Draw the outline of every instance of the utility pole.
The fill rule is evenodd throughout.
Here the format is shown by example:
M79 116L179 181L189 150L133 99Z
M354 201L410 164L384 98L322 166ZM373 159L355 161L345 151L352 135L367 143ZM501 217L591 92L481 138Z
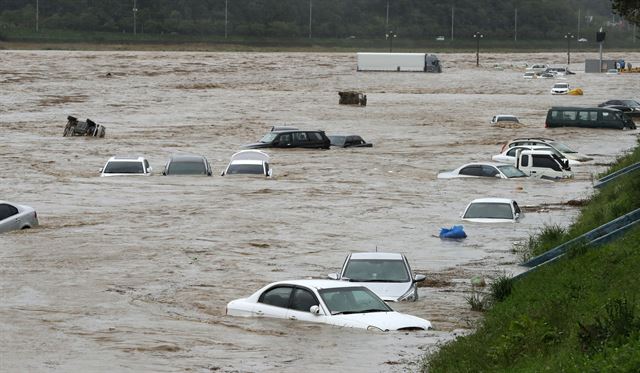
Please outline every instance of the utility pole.
M386 35L385 33L386 40L387 38L389 41L389 53L392 53L392 43L393 39L397 37L397 36L393 31L389 31Z
M476 40L477 44L476 57L476 65L478 68L479 64L479 43L481 38L483 38L483 34L479 32L476 32L473 36Z
M388 25L389 23L389 0L387 0L386 9L386 16L385 27L385 31L389 29Z
M36 0L36 32L39 32L39 0Z
M567 69L570 64L570 43L572 38L573 40L574 36L572 33L568 33L564 35L564 38L567 39Z
M137 30L136 17L138 11L137 6L137 0L134 0L133 11L133 32L135 36L137 34Z
M581 10L579 7L578 14L578 25L577 38L580 39L581 25Z
M454 37L454 12L455 8L456 7L452 6L451 11L451 41L453 41Z
M517 41L517 8L515 8L514 21L514 41Z
M228 33L228 0L225 0L225 32L224 36L226 40L227 39Z
M312 37L312 0L309 0L309 39L313 38Z

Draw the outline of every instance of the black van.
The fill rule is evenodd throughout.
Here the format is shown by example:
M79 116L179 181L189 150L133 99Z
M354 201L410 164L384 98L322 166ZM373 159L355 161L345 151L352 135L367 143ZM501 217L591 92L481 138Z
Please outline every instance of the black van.
M552 107L547 114L545 125L546 128L559 127L574 127L597 128L613 128L622 129L627 128L636 130L636 126L632 119L621 111L616 109L601 107L584 108L576 107Z

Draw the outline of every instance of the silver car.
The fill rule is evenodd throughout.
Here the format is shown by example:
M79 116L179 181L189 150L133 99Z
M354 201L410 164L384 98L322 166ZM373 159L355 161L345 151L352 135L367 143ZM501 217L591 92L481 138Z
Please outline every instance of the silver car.
M36 211L32 207L15 204L4 201L0 201L0 233L15 230L25 229L34 227L38 225L38 220Z
M425 281L425 275L415 275L412 271L407 259L404 255L396 253L368 252L370 253L351 253L345 260L341 273L335 273L327 275L330 279L357 282L367 287L382 299L386 301L416 301L418 297L417 282Z

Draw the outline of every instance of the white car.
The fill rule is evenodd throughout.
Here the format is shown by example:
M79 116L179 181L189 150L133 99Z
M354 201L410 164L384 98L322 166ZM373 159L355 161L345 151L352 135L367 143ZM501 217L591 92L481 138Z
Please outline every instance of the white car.
M568 94L569 90L570 90L569 83L563 83L565 82L561 83L555 83L551 90L551 94L556 95L561 95Z
M504 114L501 114L493 116L490 122L492 124L497 124L500 122L507 122L520 123L517 117L513 115Z
M352 253L347 256L340 273L333 273L328 275L329 279L340 280L358 283L364 285L385 301L416 301L418 298L417 283L426 280L424 275L415 275L412 271L407 259L404 255L397 253L369 252L365 253Z
M533 71L528 71L524 73L523 76L524 79L533 79L537 78L537 73Z
M0 201L0 233L8 232L8 231L25 229L34 227L39 225L36 211L31 207L12 203L5 201Z
M271 283L248 297L229 302L226 308L226 315L250 317L267 317L329 324L341 327L359 328L376 331L394 331L427 330L432 328L431 323L427 320L393 311L388 305L373 292L366 287L344 281L324 280L294 280Z
M619 70L615 69L608 69L606 73L606 75L619 75Z
M516 165L516 157L518 150L549 150L550 148L545 145L517 145L519 146L506 147L502 153L492 156L492 160L495 162L508 164L511 165Z
M510 199L500 198L482 198L480 199L476 199L469 203L462 215L463 220L474 222L489 223L516 222L522 215L521 211L516 201Z
M470 163L459 167L453 171L447 172L442 172L437 175L437 178L442 179L458 178L481 177L489 177L505 179L524 177L528 176L527 175L512 165L492 163ZM515 157L512 163L515 164Z
M269 161L269 155L259 150L242 150L232 155L230 162L223 172L222 171L221 176L239 174L249 174L262 175L268 177L272 177L272 172Z
M594 159L592 158L580 153L561 142L547 138L538 138L534 137L532 138L517 138L510 141L506 144L506 148L522 145L547 146L557 152L559 156L568 159L570 165L580 164Z
M152 170L147 159L143 157L130 157L112 156L106 163L104 167L100 169L100 177L115 176L151 176Z

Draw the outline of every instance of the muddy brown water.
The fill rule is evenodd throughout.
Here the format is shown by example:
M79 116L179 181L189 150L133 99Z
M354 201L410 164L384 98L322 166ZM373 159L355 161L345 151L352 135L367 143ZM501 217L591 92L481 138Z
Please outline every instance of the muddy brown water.
M562 203L587 198L592 192L592 176L636 143L637 131L543 128L546 111L552 105L592 105L613 97L639 98L640 74L613 76L583 73L582 62L570 65L578 74L566 79L585 92L584 96L550 96L553 80L522 80L523 63L544 62L562 64L565 54L502 54L481 56L482 67L476 69L474 54L442 54L443 74L395 73L356 73L354 54L0 51L0 199L24 203L38 209L40 228L0 235L0 370L9 372L134 371L314 372L331 367L357 372L415 371L423 352L473 327L480 316L466 305L471 277L521 272L511 244L535 231L545 223L569 224L578 211ZM395 309L431 320L436 329L425 333L378 333L277 320L225 317L225 303L248 295L271 281L322 276L338 270L348 252L377 250L406 253L415 271L431 278L414 304L392 304ZM476 160L489 160L509 138L526 135L556 138L595 158L594 162L574 167L576 179L564 182L436 179L437 172ZM370 149L271 150L273 179L217 176L240 145L256 141L273 125L285 124L337 133L357 133L375 145ZM436 239L440 228L461 223L458 216L470 200L486 196L508 197L531 209L520 223L497 225L464 224L469 237L460 243ZM177 152L204 154L213 164L214 177L160 177L168 155ZM147 156L156 174L150 177L98 178L98 169L115 154ZM60 137L68 114L107 125L106 139ZM368 96L368 107L338 106L338 90L363 90ZM487 123L494 114L516 114L524 124L519 128L495 128ZM640 63L640 52L607 56ZM580 62L596 55L575 53L571 60Z

